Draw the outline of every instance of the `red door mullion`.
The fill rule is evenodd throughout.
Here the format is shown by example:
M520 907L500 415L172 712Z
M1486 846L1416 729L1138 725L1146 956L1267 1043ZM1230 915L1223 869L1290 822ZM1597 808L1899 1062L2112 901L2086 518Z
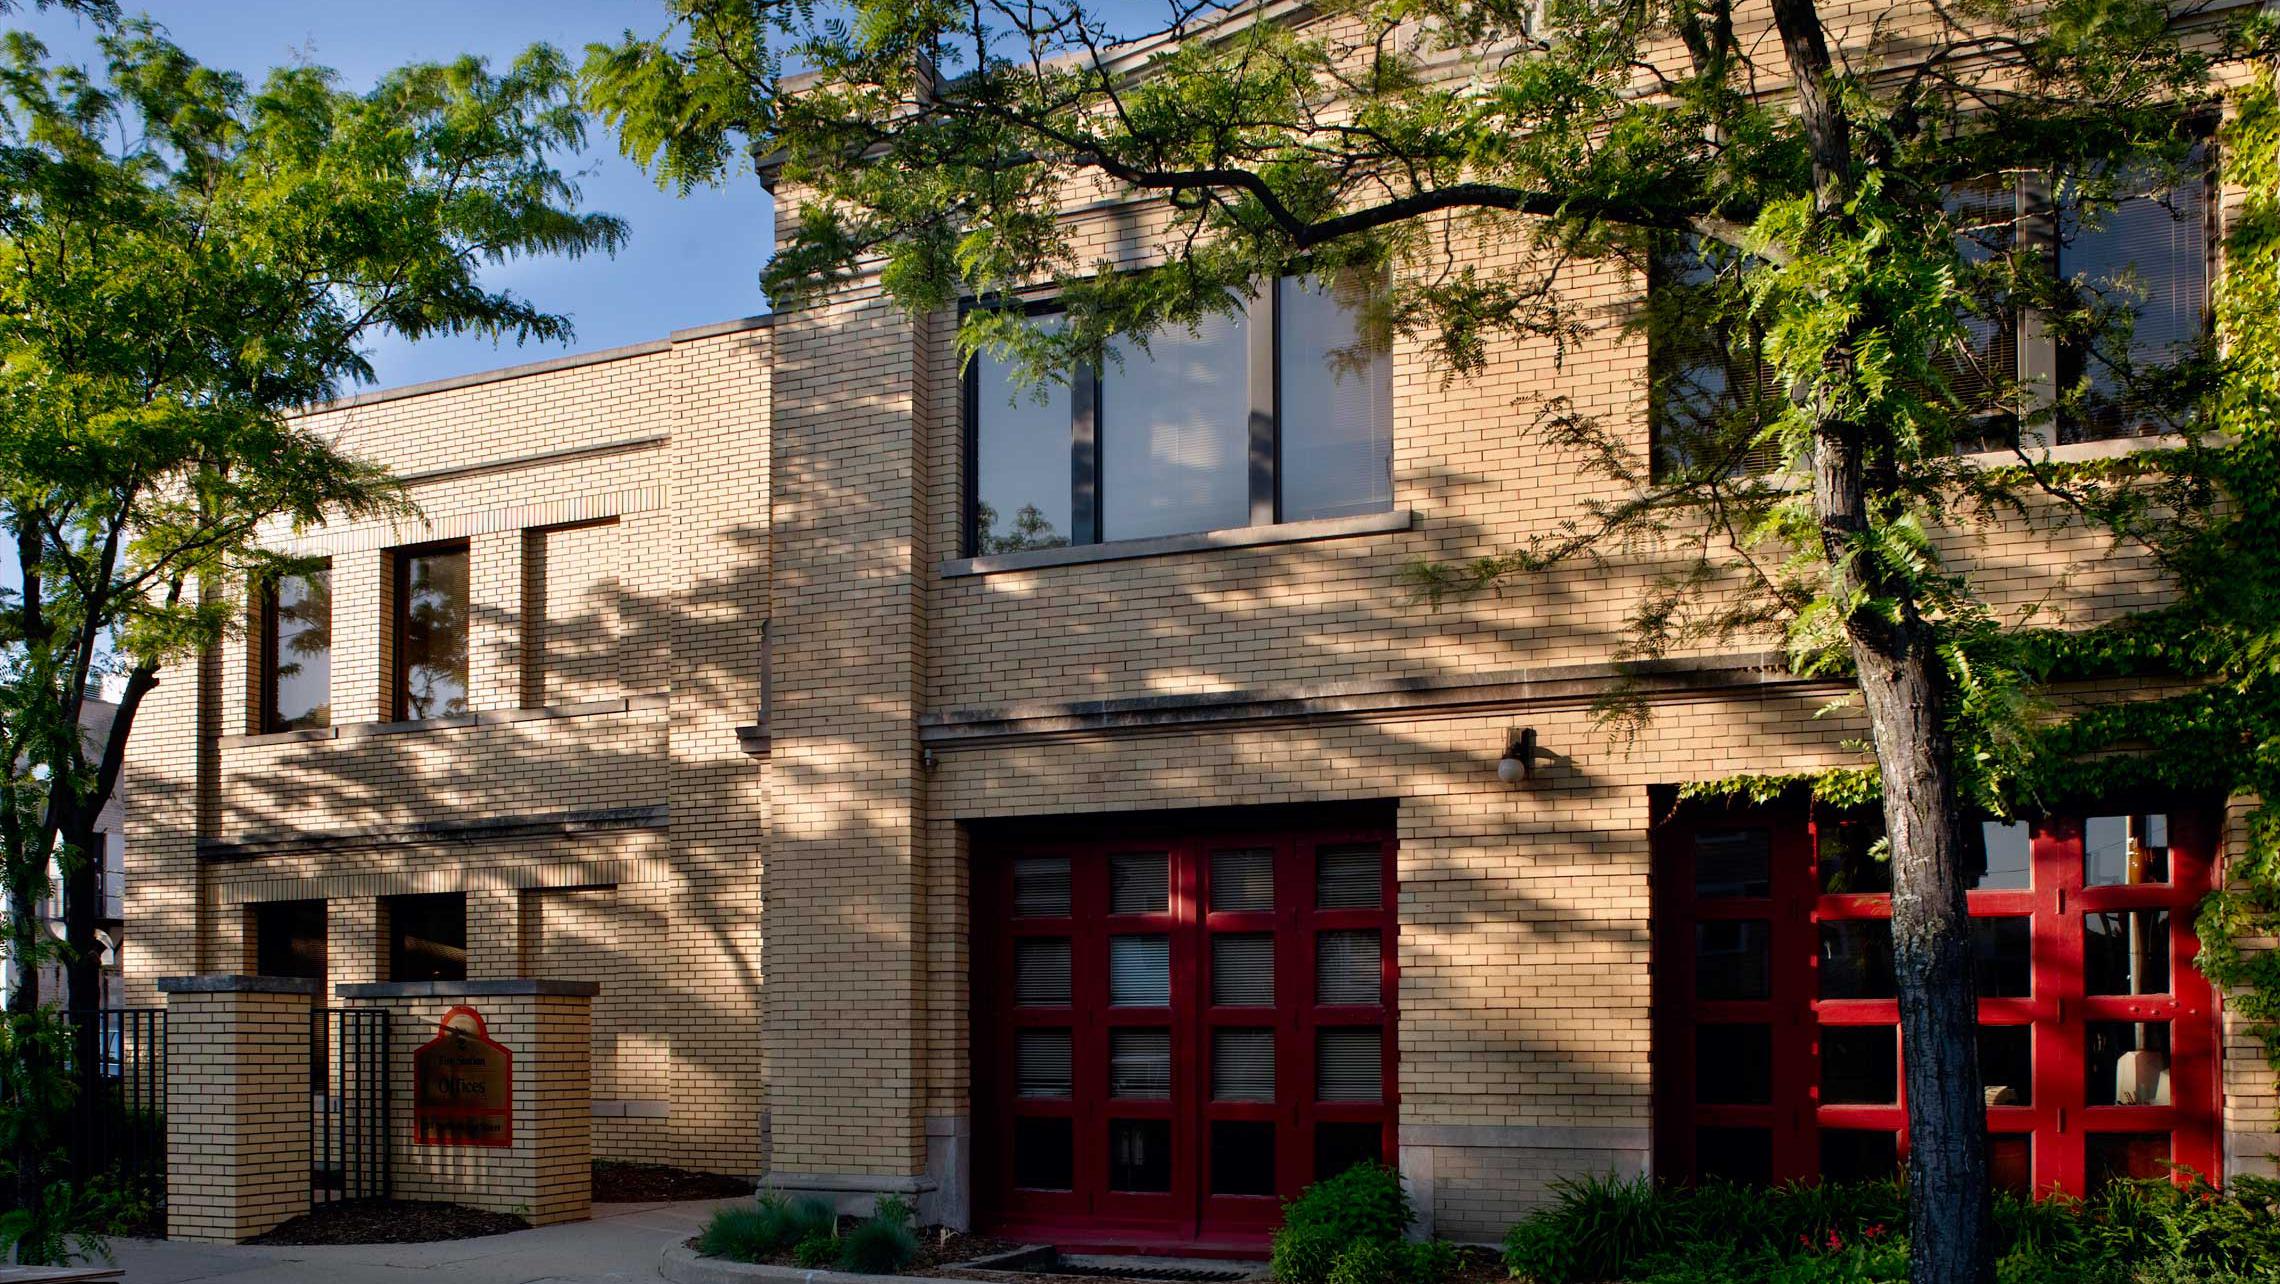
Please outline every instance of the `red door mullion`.
M1819 1039L1816 1015L1818 939L1816 904L1820 900L1812 825L1793 820L1771 824L1769 851L1772 920L1767 941L1771 952L1769 986L1772 1029L1773 1174L1774 1180L1808 1180L1818 1172Z

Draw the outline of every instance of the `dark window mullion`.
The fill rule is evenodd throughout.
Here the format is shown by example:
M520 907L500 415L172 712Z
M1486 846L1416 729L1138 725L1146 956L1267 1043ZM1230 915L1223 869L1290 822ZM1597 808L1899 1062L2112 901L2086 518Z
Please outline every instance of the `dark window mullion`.
M1249 467L1250 524L1256 526L1273 525L1279 520L1278 472L1277 387L1279 338L1276 299L1281 284L1270 279L1254 293L1247 303Z
M1071 381L1072 544L1086 545L1100 542L1100 451L1099 447L1100 381L1098 368L1088 365L1079 367Z

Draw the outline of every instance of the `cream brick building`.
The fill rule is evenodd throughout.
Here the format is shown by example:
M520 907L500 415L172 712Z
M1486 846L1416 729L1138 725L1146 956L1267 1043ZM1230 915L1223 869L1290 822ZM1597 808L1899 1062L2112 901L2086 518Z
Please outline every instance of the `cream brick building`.
M755 1175L788 1190L917 1195L929 1217L1104 1242L1256 1244L1281 1194L1370 1153L1397 1164L1440 1234L1493 1239L1561 1174L1723 1171L1758 1177L1879 1169L1904 1152L1875 891L1842 886L1853 819L1795 808L1709 816L1675 806L1682 782L1843 764L1862 726L1765 654L1700 654L1637 673L1613 663L1631 608L1659 568L1651 550L1436 607L1408 588L1410 566L1510 550L1580 514L1591 489L1522 432L1536 401L1555 394L1650 438L1644 343L1610 333L1558 362L1549 344L1503 343L1478 378L1452 383L1403 345L1344 385L1290 337L1337 318L1293 289L1265 288L1248 321L1022 410L958 370L950 316L904 317L863 280L800 312L684 331L658 342L339 401L307 422L405 477L419 516L278 536L281 546L330 560L325 685L277 690L282 628L253 595L244 637L164 681L137 728L130 841L131 999L166 974L297 969L336 985L444 971L593 981L594 1153ZM1982 975L1999 1173L2016 1184L2073 1186L2172 1157L2235 1172L2268 1164L2275 1097L2259 1056L2190 973L2189 899L2223 849L2221 807L2132 798L1989 834ZM2148 569L2092 540L1989 532L1956 551L2006 597L2085 621L2153 599ZM1085 214L1083 254L1148 263L1155 216L1111 200ZM1611 739L1590 709L1619 679L1638 683L1655 714L1637 742ZM1036 480L1047 537L1014 533L990 501ZM1578 287L1616 305L1646 284L1608 266ZM1499 774L1525 729L1540 751L1517 783ZM443 627L415 618L434 592L462 605ZM2056 967L2059 939L2093 958L2088 977ZM411 718L438 675L462 692ZM1525 251L1510 242L1466 245L1481 262ZM2221 200L2192 244L2215 244Z

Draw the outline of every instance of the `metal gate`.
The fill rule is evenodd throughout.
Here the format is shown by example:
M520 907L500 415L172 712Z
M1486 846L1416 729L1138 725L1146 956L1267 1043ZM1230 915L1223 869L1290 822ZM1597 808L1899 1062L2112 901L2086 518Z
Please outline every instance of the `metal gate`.
M386 1198L393 1191L390 1157L389 1013L379 1009L317 1009L311 1018L312 1110L312 1207L351 1200Z
M66 1130L66 1144L74 1178L82 1183L97 1179L112 1181L155 1207L163 1204L165 1181L165 1124L164 1119L166 1011L153 1008L103 1008L70 1013L71 1055L76 1091Z

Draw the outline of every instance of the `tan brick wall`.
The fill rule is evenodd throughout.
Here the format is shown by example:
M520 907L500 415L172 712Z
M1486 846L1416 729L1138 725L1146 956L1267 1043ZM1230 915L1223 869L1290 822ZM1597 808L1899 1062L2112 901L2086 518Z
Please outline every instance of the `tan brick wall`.
M258 1235L307 1210L310 1193L309 995L229 991L169 994L166 1006L167 1231L173 1239L232 1243Z

